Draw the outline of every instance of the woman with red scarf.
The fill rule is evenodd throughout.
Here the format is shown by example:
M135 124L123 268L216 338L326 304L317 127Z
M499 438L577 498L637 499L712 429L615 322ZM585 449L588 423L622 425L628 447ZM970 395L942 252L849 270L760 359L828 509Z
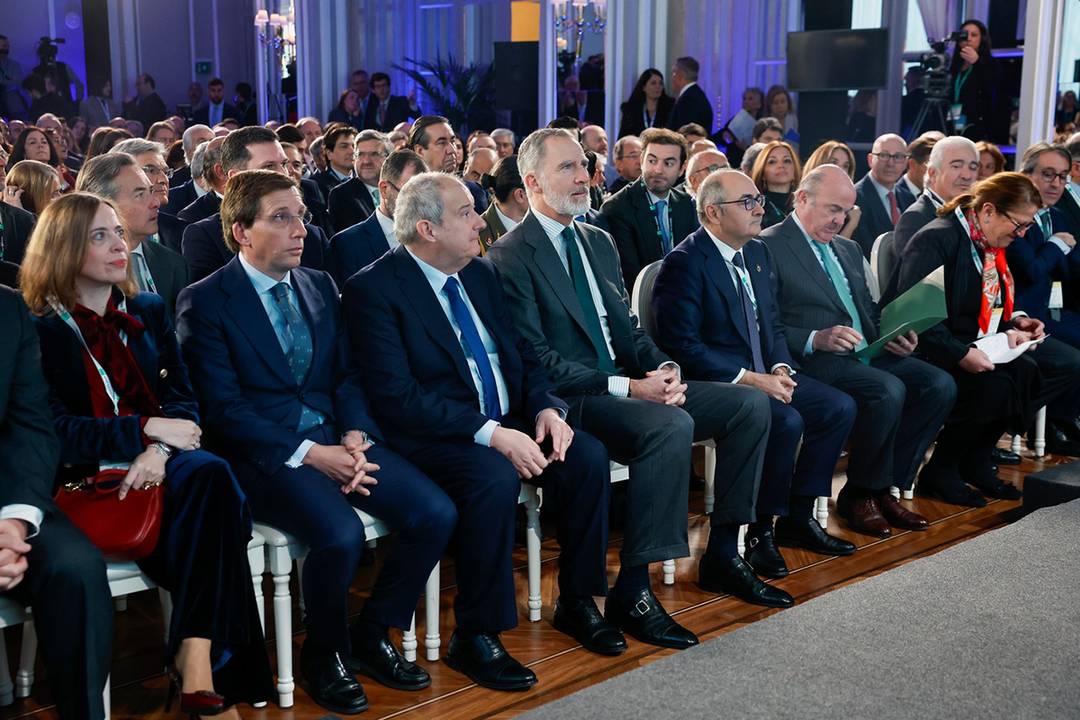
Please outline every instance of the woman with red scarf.
M44 369L61 449L59 484L95 475L104 463L130 466L118 492L121 499L145 486L164 483L165 495L160 538L154 551L138 565L172 595L173 607L166 651L173 686L181 692L181 709L187 713L238 717L232 703L266 701L274 691L245 550L251 534L251 518L247 503L227 463L201 449L196 401L162 300L155 294L139 293L130 273L129 256L114 206L108 201L87 193L73 193L53 201L38 218L21 269L22 293L37 320Z
M1051 367L1046 375L1040 370L1044 356L1051 357L1053 339L1005 364L994 364L974 343L977 339L996 333L1006 333L1010 347L1044 336L1043 323L1014 310L1015 285L1006 260L1005 248L1031 226L1042 203L1039 192L1027 175L1001 172L977 184L970 193L959 195L939 210L938 217L913 236L899 263L897 295L912 287L938 267L944 266L944 288L949 318L920 335L919 353L927 360L951 372L958 386L958 397L954 409L939 436L933 455L920 474L918 490L960 505L985 506L984 496L1013 499L1020 497L1020 491L998 479L991 461L991 451L1006 430L1026 430L1035 410L1064 392L1074 392L1075 380L1053 377Z

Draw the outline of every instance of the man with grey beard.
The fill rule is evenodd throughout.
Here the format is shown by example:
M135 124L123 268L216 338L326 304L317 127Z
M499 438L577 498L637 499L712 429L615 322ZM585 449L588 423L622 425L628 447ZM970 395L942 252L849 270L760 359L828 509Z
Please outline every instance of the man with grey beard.
M518 164L531 207L522 222L493 245L488 255L498 268L516 327L532 345L569 409L567 421L602 441L612 458L629 466L627 519L619 574L606 603L606 620L642 642L679 649L698 644L695 635L672 620L650 589L648 563L690 555L687 536L687 499L692 441L712 439L725 463L717 478L709 541L698 581L705 590L732 593L749 602L777 607L792 605L791 597L761 582L736 552L738 526L754 519L754 505L767 442L770 412L766 395L750 388L725 383L683 382L678 365L656 347L631 310L617 253L610 234L574 219L589 209L589 176L584 152L573 136L563 129L545 128L532 133L519 147Z

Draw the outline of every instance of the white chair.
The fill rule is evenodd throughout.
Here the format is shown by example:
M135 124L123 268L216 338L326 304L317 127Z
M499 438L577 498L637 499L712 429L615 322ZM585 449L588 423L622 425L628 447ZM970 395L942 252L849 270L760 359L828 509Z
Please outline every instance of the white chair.
M292 600L289 584L294 560L300 567L308 549L286 532L269 525L256 523L255 527L266 540L266 553L274 586L273 602L275 621L275 641L277 657L277 687L280 707L287 708L294 704L295 681L293 676L292 613ZM425 644L428 661L438 660L441 641L439 633L439 577L440 567L437 563L429 576L425 592L426 628ZM370 548L378 538L389 535L390 530L382 521L359 510L355 510L365 526L365 537ZM402 643L404 657L411 662L416 660L415 613L409 630L404 633ZM301 607L303 602L301 585Z
M1037 411L1035 421L1034 453L1037 458L1041 458L1045 456L1046 439L1046 422L1047 418L1046 407L1044 406ZM1022 447L1022 434L1017 434L1012 436L1011 450L1016 453L1020 454Z

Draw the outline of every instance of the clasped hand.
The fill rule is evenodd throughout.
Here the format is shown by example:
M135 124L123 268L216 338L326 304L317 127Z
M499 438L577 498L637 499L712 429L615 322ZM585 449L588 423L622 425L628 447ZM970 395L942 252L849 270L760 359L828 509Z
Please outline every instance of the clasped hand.
M688 386L681 381L678 371L670 365L656 370L647 372L644 379L630 379L630 397L637 399L643 399L662 404L680 406L684 404L686 400L685 394Z
M0 520L0 592L5 592L15 587L21 582L28 567L28 562L26 556L32 548L25 540L27 528L22 521L15 519Z
M363 495L371 495L367 486L376 485L378 481L371 475L379 470L380 466L369 461L364 453L373 446L359 431L352 430L342 438L342 444L333 446L316 444L310 448L304 458L303 463L310 465L339 483L343 494L354 492Z
M506 457L512 464L521 478L528 479L541 475L549 464L556 461L564 461L574 434L572 429L555 410L549 408L541 412L537 419L535 437L530 437L524 433L502 426L497 427L491 437L491 447ZM539 445L548 439L552 442L552 453L545 457Z

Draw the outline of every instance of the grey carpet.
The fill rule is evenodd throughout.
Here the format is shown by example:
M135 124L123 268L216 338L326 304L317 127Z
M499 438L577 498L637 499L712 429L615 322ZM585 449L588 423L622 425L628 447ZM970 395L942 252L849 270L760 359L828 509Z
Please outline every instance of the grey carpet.
M561 699L522 716L530 720L693 719L771 718L908 720L915 718L1079 718L1080 714L1080 506L1079 500L1057 507L1040 510L1004 528L997 529L928 557L825 595L685 651Z

